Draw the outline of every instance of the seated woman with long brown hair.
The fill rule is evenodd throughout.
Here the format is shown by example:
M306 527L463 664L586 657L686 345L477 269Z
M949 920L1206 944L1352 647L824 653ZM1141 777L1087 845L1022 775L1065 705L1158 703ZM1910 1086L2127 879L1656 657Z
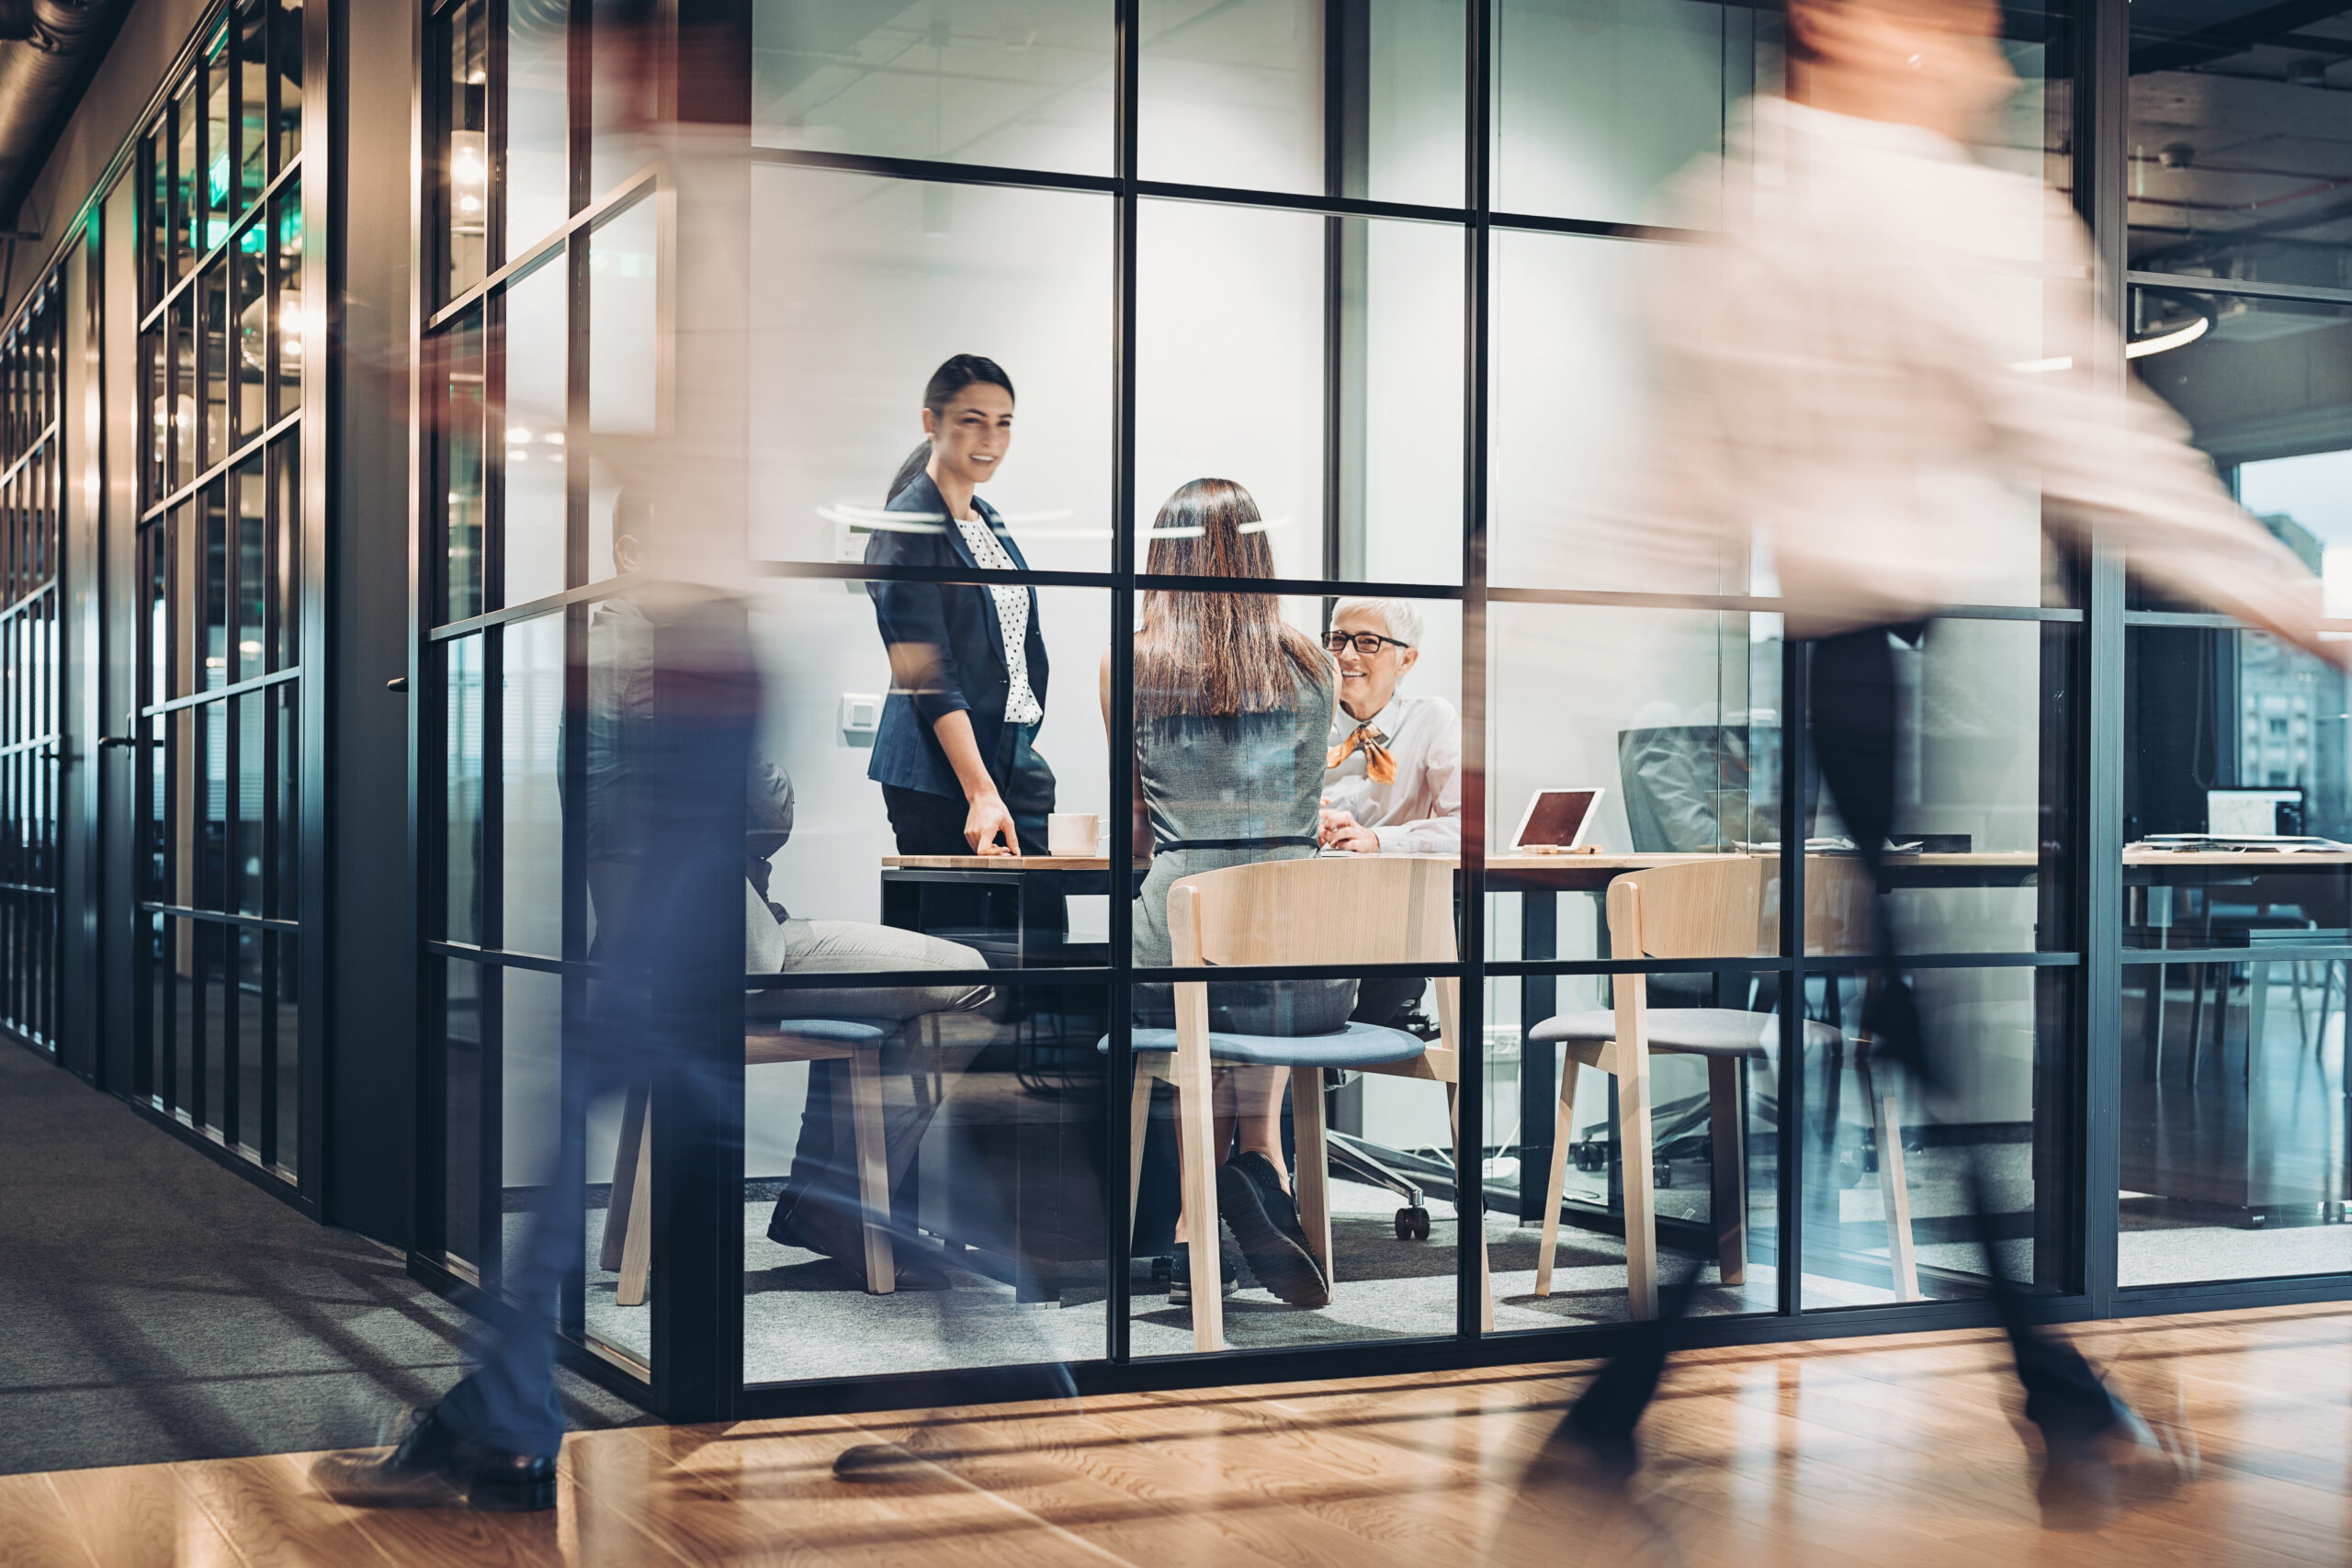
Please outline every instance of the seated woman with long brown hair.
M1331 659L1311 637L1281 620L1279 597L1270 592L1148 592L1143 596L1136 651L1135 727L1137 850L1153 857L1133 914L1135 963L1152 967L1172 963L1165 905L1170 886L1188 874L1247 863L1313 857L1337 677ZM1215 1130L1220 1212L1261 1282L1283 1302L1325 1305L1330 1292L1299 1224L1280 1137L1285 1068L1218 1067ZM1269 580L1276 574L1261 513L1247 490L1231 480L1202 478L1180 488L1158 512L1146 567L1149 573ZM1211 1029L1232 1033L1307 1035L1343 1029L1354 1001L1354 980L1221 983L1208 987ZM1174 1021L1170 986L1136 987L1137 1022L1164 1027ZM1179 1256L1170 1304L1188 1303L1188 1264ZM1100 676L1107 723L1112 676L1107 654Z

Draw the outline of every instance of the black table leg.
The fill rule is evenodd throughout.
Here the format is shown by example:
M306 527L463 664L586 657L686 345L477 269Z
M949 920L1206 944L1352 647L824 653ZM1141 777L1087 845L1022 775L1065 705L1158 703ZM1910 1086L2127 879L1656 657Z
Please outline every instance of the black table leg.
M1556 1013L1557 982L1554 976L1529 976L1522 980L1522 1028L1520 1075L1520 1125L1519 1216L1522 1222L1541 1219L1553 1156L1557 1085L1557 1047L1550 1043L1536 1043L1527 1038L1535 1026ZM1522 892L1521 958L1546 959L1556 956L1557 893L1549 890Z

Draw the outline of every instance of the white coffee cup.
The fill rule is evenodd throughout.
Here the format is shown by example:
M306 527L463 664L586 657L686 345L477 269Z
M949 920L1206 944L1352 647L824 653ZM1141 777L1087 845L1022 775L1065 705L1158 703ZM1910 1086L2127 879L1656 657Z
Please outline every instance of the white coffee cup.
M1097 853L1101 829L1101 816L1091 813L1052 813L1047 818L1047 848L1051 855L1060 857L1091 857Z

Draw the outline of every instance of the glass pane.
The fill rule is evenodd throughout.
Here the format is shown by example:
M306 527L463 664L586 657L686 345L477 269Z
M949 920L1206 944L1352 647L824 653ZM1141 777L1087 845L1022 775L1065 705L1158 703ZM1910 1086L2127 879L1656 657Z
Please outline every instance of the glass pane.
M232 206L240 210L258 195L266 178L269 135L268 114L267 0L239 0L229 26L234 37L235 68L239 97L235 122L234 162L240 173Z
M1336 360L1338 399L1326 404L1339 486L1326 501L1331 513L1333 556L1324 567L1332 577L1452 584L1462 581L1462 438L1464 237L1461 230L1435 225L1340 220L1326 228L1337 237L1340 293L1330 353ZM1205 309L1203 299L1185 301L1185 310Z
M266 823L265 813L268 792L266 718L270 702L269 693L256 693L232 699L238 753L234 795L235 840L232 849L232 908L244 914L261 914Z
M231 257L235 289L233 346L228 368L233 382L236 427L232 441L241 442L259 433L266 421L265 406L267 383L267 258L268 228L266 222L249 226L240 233Z
M277 485L270 558L265 572L270 602L267 612L269 666L273 671L299 665L302 657L300 637L301 585L299 569L302 513L299 439L282 440L272 449Z
M854 561L954 548L941 535L878 530L895 474L924 437L920 414L927 383L949 353L982 354L997 363L1017 392L1014 440L981 493L1011 532L1012 547L1030 568L1103 570L1109 557L1112 429L1112 215L1107 199L1094 195L933 186L822 173L754 167L751 243L764 283L751 300L751 550L755 558ZM997 260L982 272L956 260L985 253ZM1236 390L1230 377L1219 379L1220 397Z
M280 418L300 410L306 339L309 331L303 299L303 235L300 184L290 181L275 203L276 254L272 277L277 293L273 313L277 330L277 371L273 392L273 413Z
M174 262L175 276L186 276L204 249L202 172L199 141L203 107L194 83L183 89L174 104L174 123L176 141L173 176L173 203L175 233Z
M276 14L271 24L271 50L277 78L277 144L275 167L281 169L292 163L301 150L301 115L304 62L302 26L305 14L300 0L275 0Z
M445 790L445 935L452 942L477 943L482 942L483 782L483 687L482 638L478 634L446 644Z
M2130 265L2135 269L2228 277L2248 281L2345 287L2347 231L2338 194L2352 172L2352 114L2340 96L2352 81L2352 33L2340 16L2285 11L2246 0L2183 2L2132 9L2129 138Z
M270 688L269 697L275 723L277 772L274 785L273 890L264 911L278 919L298 919L301 908L300 871L300 824L297 809L300 760L299 720L300 682L291 680Z
M1906 746L1897 774L1885 900L1873 907L1867 873L1854 853L1831 841L1809 858L1807 872L1808 952L1860 956L1875 952L1873 919L1889 919L1899 952L1911 953L2064 951L2075 943L2064 869L2073 830L2067 808L2073 789L2070 744L2075 650L2074 627L2024 622L1947 619L1930 622L1917 641L1887 639ZM1811 838L1857 842L1860 836L1838 812L1838 768L1815 754L1820 795ZM1815 704L1834 702L1823 694L1825 649L1814 649Z
M229 390L232 372L227 359L232 351L227 293L228 266L225 260L209 266L199 282L199 351L202 356L204 442L202 462L207 468L222 460L227 454L229 439Z
M994 0L985 6L866 13L763 0L752 8L754 144L1099 174L1111 173L1114 8L1101 0Z
M276 955L273 985L270 988L271 1021L270 1046L275 1055L275 1153L265 1141L264 1154L282 1174L292 1174L297 1167L301 1147L300 998L300 938L288 932L272 936Z
M140 219L145 230L146 265L143 270L142 305L153 306L175 276L172 258L174 231L172 157L174 147L168 113L149 134L145 153L147 171L146 207Z
M490 168L488 136L487 7L482 0L470 0L447 15L437 34L439 66L445 71L446 115L441 150L447 226L442 298L453 297L480 280L486 270Z
M499 973L459 961L435 960L444 976L443 1063L444 1202L442 1219L445 1251L453 1258L476 1263L481 1257L480 1184L482 1154L483 1032L484 991L494 986Z
M564 256L558 254L502 294L503 360L505 380L502 604L514 605L563 591L567 584L568 513L565 467L568 325Z
M235 62L225 34L208 50L208 63L204 74L207 106L203 177L205 220L202 247L208 250L224 242L234 207L236 186L232 96Z
M506 232L503 256L510 261L562 223L571 211L569 162L569 24L567 5L515 5L507 8L506 144L503 183Z
M216 480L202 491L202 571L198 634L203 670L201 687L208 690L226 685L230 680L230 646L234 626L234 587L231 575L235 559L232 554L229 513L223 482Z
M1158 0L1141 8L1139 166L1144 178L1257 189L1320 191L1326 188L1323 7L1307 0Z
M226 704L205 704L191 710L195 739L191 751L200 771L195 792L196 861L193 907L216 910L227 908L229 799L232 780L227 764L232 716Z
M513 1256L545 1199L559 1159L564 983L561 976L510 967L502 975L498 1059L500 1183L498 1212L503 1228L502 1256Z
M1100 1054L1105 999L1099 987L948 987L753 994L746 1028L743 1352L746 1383L802 1379L818 1352L843 1375L1074 1361L1103 1355L1104 1219L1097 1158L1103 1102ZM857 1160L879 1154L888 1174L887 1219L896 1294L866 1294ZM794 1027L814 1018L865 1021L876 1037L867 1060L811 1062L795 1054ZM650 1336L646 1307L616 1307L610 1286L591 1285L589 1328L642 1356ZM608 1112L591 1142L591 1172L626 1191L625 1122ZM602 1281L631 1216L591 1238L590 1280ZM862 1146L854 1108L869 1083L879 1108L881 1150ZM1155 1333L1152 1349L1190 1347L1190 1333L1148 1327L1138 1324L1136 1350ZM910 934L843 924L828 939L851 942ZM1020 1398L1029 1384L1012 1373L1004 1393ZM1046 1398L1052 1384L1038 1372L1035 1396Z
M159 601L156 608L158 630L168 649L171 681L170 697L185 696L198 689L204 681L201 649L203 575L203 539L196 502L191 498L174 509L169 541L168 597Z
M232 479L235 514L237 564L234 654L230 666L234 680L243 681L266 672L267 599L271 583L266 547L266 492L263 458L258 455L239 468Z
M471 312L435 344L440 370L439 486L444 502L444 620L461 620L481 613L486 606L483 479L484 398L481 315Z
M2073 1228L2065 1172L2076 1126L2068 1041L2075 974L2064 969L1919 969L1910 976L1932 1053L1949 1066L1948 1080L1931 1091L1888 1061L1873 1060L1862 1022L1881 977L1869 971L1827 975L1810 987L1806 1010L1824 1043L1805 1052L1807 1120L1804 1303L1810 1309L1984 1295L1985 1260L1967 1208L1972 1185L1983 1194L2000 1267L2011 1283L2040 1293L2067 1289Z
M562 798L559 773L564 698L566 615L559 614L508 626L504 631L501 747L503 786L503 948L554 957L563 956L563 869Z
M639 201L597 226L589 239L589 423L593 435L646 436L656 432L662 394L658 344L658 209L652 201ZM617 571L612 553L612 520L619 489L607 465L592 457L588 480L589 532L585 580L598 581Z
M1135 501L1139 554L1148 548L1143 525L1180 486L1207 476L1238 482L1256 499L1280 577L1323 576L1323 353L1324 220L1308 214L1148 201L1139 211L1137 428ZM1238 363L1251 367L1246 378L1230 374Z
M165 355L166 334L161 331L150 331L141 337L141 355L151 403L149 421L144 501L151 505L167 494L170 483L171 442L175 419L175 400L170 380L170 367Z
M167 314L171 331L174 382L173 422L174 466L172 481L175 488L192 482L198 469L198 398L200 388L198 377L197 344L199 329L197 308L201 290L185 291Z

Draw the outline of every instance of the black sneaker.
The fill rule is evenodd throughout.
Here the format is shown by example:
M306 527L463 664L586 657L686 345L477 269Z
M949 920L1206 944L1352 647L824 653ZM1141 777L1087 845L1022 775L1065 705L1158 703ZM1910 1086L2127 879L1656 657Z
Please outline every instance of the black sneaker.
M1272 1163L1261 1154L1252 1151L1240 1154L1218 1170L1217 1191L1221 1214L1257 1280L1284 1303L1305 1307L1322 1307L1330 1302L1330 1286L1306 1239L1293 1196L1284 1190Z
M1187 1309L1192 1305L1193 1296L1188 1244L1177 1243L1174 1247L1170 1280L1170 1306ZM1231 1296L1237 1289L1237 1271L1232 1259L1220 1254L1220 1295Z

